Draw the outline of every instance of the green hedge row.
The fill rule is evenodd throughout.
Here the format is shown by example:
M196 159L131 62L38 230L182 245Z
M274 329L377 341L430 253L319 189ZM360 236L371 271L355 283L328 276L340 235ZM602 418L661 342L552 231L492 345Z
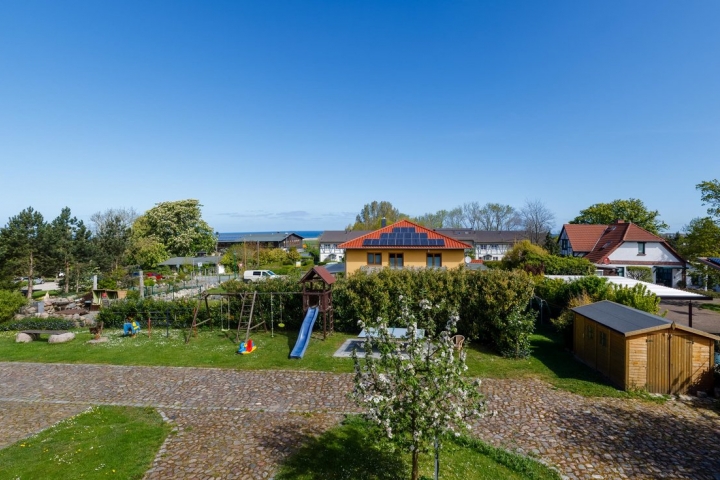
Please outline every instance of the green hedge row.
M425 329L428 335L434 335L442 329L452 314L459 315L458 333L491 345L504 355L521 357L529 354L529 337L533 330L535 315L528 307L533 296L533 280L526 272L497 270L473 271L461 268L449 270L423 269L382 270L372 273L357 272L345 279L336 282L333 289L333 303L335 311L335 328L340 331L355 332L359 330L358 321L371 326L377 323L379 319L386 319L391 326L404 326L402 319L408 316L414 317L419 327Z
M76 328L76 325L74 321L63 318L51 317L45 319L30 317L25 319L14 322L0 324L0 331L38 330L67 330Z

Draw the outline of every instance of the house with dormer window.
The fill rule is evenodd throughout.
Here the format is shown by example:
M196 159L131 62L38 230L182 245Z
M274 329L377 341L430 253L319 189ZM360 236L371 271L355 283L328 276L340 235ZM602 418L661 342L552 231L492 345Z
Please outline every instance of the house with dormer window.
M590 261L605 275L627 276L627 267L650 267L654 283L674 287L685 278L687 263L669 244L664 238L653 234L633 223L618 220L611 225L603 225L564 224L558 239L561 255L583 257Z

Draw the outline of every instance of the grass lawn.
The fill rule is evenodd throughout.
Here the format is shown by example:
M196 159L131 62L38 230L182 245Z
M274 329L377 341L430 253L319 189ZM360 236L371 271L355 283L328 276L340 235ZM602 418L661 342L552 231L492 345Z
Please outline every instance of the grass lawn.
M717 312L720 313L720 304L706 303L704 303L699 306L701 307L699 308L712 310Z
M410 477L410 454L390 450L386 445L377 442L370 427L358 417L349 417L344 424L330 430L319 437L310 439L282 465L275 478L279 480L362 479L391 480ZM526 457L513 454L490 446L482 442L461 437L443 442L440 455L440 477L445 480L467 480L560 479L559 475L547 467ZM429 478L434 478L434 454L421 455L420 475Z
M122 479L139 479L143 477L170 430L156 411L150 408L118 407L95 407L65 420L50 428L14 444L0 451L0 479L41 479L48 480L117 478Z
M302 360L288 359L289 354L295 343L297 333L277 329L272 337L270 333L256 333L251 336L259 349L249 355L236 355L235 331L201 330L198 337L185 344L183 331L171 330L167 338L165 330L155 329L149 339L145 329L136 338L122 337L121 330L105 330L109 342L93 345L85 343L92 338L86 329L77 331L75 340L65 344L49 345L45 339L25 344L14 343L14 332L0 332L0 358L7 361L86 363L126 365L140 365L212 367L242 369L281 369L323 371L340 373L353 371L352 359L331 357L343 342L354 335L335 333L325 341L318 338L312 339ZM532 355L527 359L510 359L501 357L484 347L471 343L466 347L469 376L484 378L536 378L550 383L556 387L586 396L638 397L664 401L641 392L625 392L612 386L599 374L579 362L563 347L557 334L548 327L543 327L532 336Z

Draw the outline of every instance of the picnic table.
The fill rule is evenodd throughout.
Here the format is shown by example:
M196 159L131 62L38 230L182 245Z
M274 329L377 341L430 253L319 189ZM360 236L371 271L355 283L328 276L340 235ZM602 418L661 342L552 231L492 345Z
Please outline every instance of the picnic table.
M387 329L389 333L392 338L397 340L401 340L407 337L407 328L392 327ZM372 338L378 336L378 330L375 328L364 328L357 337L362 338ZM425 329L415 329L415 338L424 338Z

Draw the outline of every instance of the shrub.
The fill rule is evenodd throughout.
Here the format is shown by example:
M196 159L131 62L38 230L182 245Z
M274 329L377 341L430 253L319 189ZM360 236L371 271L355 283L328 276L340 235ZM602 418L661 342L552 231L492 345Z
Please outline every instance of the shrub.
M592 263L585 258L577 257L566 257L549 254L546 250L526 240L518 243L509 250L501 262L504 268L509 270L518 269L524 270L534 274L561 275L589 275L593 273L594 267Z
M636 266L628 266L626 269L628 278L634 279L650 283L654 282L653 281L652 269L650 267Z
M12 319L22 306L26 305L27 300L25 298L21 293L14 291L10 291L0 290L0 323L8 321Z
M444 326L435 323L434 318L450 318L454 313L459 315L458 332L471 339L478 339L491 345L501 353L514 356L526 356L529 337L533 330L534 323L527 309L533 294L533 280L525 272L496 270L484 271L471 271L460 268L449 270L423 269L382 270L374 273L357 272L342 280L338 280L333 289L333 302L336 314L335 326L339 331L358 332L357 322L361 321L370 326L375 326L380 318L389 320L389 325L402 327L403 318L407 318L409 313L416 319L418 327L425 329L427 336L436 336ZM399 297L403 302L392 301Z
M0 324L0 331L9 331L30 330L34 329L41 330L67 330L76 328L76 325L74 321L63 318L55 317L50 317L45 319L33 317L30 317L25 319L10 323Z

